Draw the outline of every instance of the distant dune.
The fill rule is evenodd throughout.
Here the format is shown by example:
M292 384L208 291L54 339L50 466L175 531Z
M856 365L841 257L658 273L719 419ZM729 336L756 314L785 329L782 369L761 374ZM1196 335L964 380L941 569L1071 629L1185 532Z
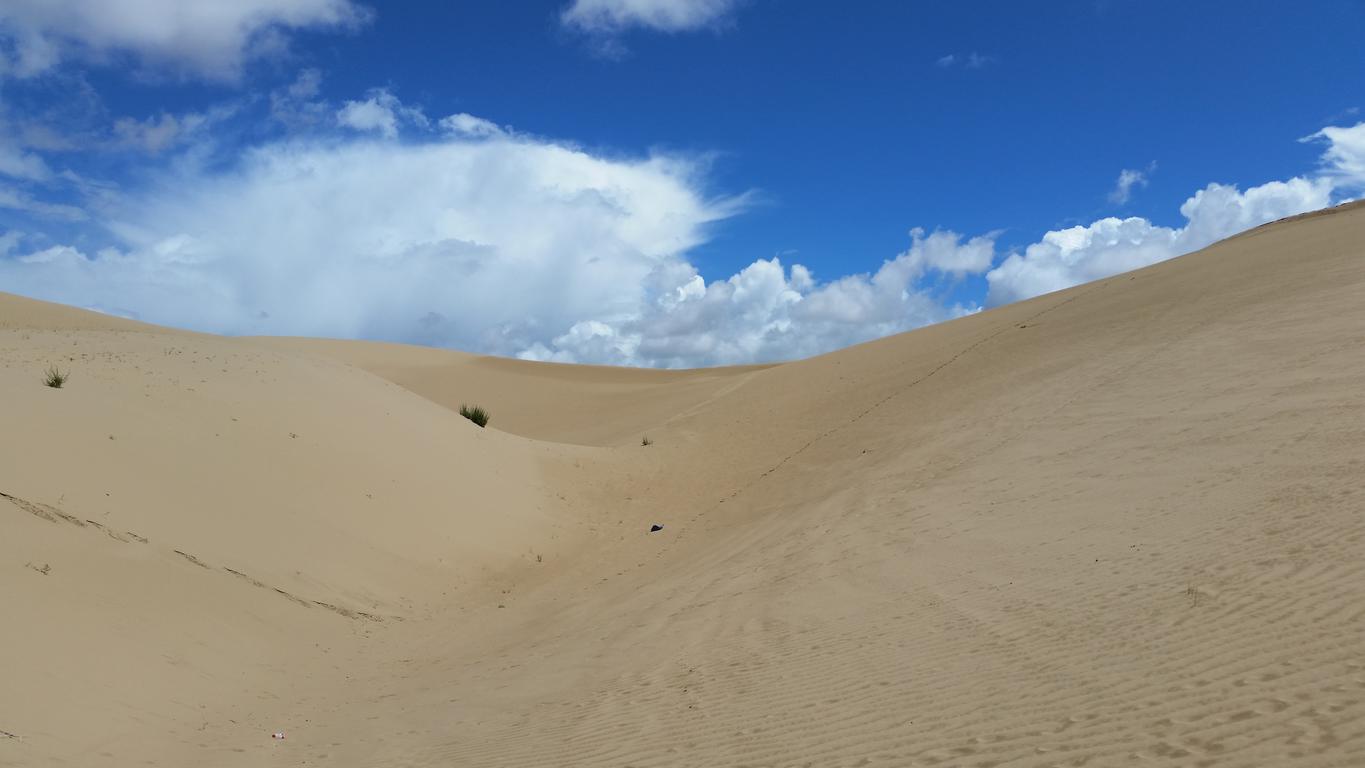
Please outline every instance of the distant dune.
M0 296L0 607L0 766L1070 766L1074 765L1365 766L1365 208L1351 206L1266 226L1178 260L820 357L781 365L671 372L530 363L398 345L299 339L235 339L176 331L6 295ZM455 413L462 403L486 406L493 418L484 430ZM49 365L71 373L61 390L42 386Z

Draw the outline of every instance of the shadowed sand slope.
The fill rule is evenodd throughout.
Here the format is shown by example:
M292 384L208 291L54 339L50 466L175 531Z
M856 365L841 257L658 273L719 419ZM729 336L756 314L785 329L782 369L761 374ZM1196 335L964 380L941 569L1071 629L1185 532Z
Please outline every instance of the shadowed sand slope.
M1359 765L1365 755L1365 210L1352 209L1276 224L1162 265L810 360L766 368L673 373L546 366L395 346L299 340L232 340L159 331L67 326L2 330L6 434L0 520L1 596L11 621L0 635L0 730L0 765L684 766L699 765ZM490 406L497 429L479 430L450 411L464 399ZM74 371L66 390L41 387L41 367L59 355ZM30 311L6 298L0 316Z

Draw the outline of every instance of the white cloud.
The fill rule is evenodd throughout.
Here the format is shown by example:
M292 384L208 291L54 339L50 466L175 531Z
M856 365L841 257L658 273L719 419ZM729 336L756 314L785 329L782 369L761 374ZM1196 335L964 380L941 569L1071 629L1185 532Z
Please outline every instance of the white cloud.
M1354 188L1365 187L1365 121L1350 127L1328 127L1302 140L1327 142L1328 146L1322 157L1322 162L1327 173L1338 181L1341 185Z
M36 199L27 191L10 185L0 184L0 208L30 213L42 218L66 221L81 221L88 218L88 214L79 207L58 203L53 203Z
M287 86L272 90L270 94L270 114L272 119L292 130L306 129L322 124L331 111L327 103L318 97L321 90L322 74L318 69L310 68L299 72L294 81Z
M988 269L993 257L993 236L965 239L951 232L912 231L910 248L871 273L819 284L805 267L763 259L709 286L686 259L687 251L706 239L708 225L742 209L743 198L709 199L699 190L701 166L684 158L606 159L551 142L488 132L485 119L466 115L455 123L474 136L426 143L292 142L269 145L248 153L241 166L217 174L187 169L118 204L105 224L118 235L118 246L93 254L61 245L22 258L0 259L0 283L19 292L83 306L108 307L151 321L231 333L279 333L406 340L529 358L678 366L772 360L812 354L958 315L917 286L929 274L952 279Z
M492 121L465 113L459 113L442 118L439 122L440 127L447 133L454 136L469 138L485 138L504 135L505 130Z
M364 101L349 101L335 114L339 125L361 132L378 132L386 138L394 138L398 135L400 123L405 122L425 128L429 123L421 109L405 106L394 96L385 89L373 89Z
M0 260L0 281L7 289L84 306L118 305L148 320L230 333L291 333L411 340L512 355L563 334L584 318L615 319L638 311L646 276L705 239L706 225L735 213L741 201L705 199L695 188L693 164L681 158L608 160L553 143L495 138L419 144L336 142L270 144L248 153L240 166L221 173L186 170L124 200L105 222L118 236L118 248L98 254L64 252L36 261Z
M1162 227L1142 218L1103 218L1089 225L1048 232L1041 241L1011 255L987 274L989 286L987 305L996 305L1035 296L1144 266L1185 254L1256 225L1330 205L1333 183L1329 180L1297 177L1285 182L1271 182L1240 192L1233 186L1212 184L1194 194L1179 209L1187 223L1181 228Z
M47 72L67 57L102 61L115 54L130 53L146 64L170 67L178 71L214 79L236 80L246 59L279 44L282 34L288 30L347 27L363 23L370 13L350 0L233 0L229 2L170 0L8 0L0 6L0 71L23 78Z
M397 137L397 118L392 109L372 97L364 101L348 101L336 114L338 124L362 132L377 131L387 138Z
M1342 190L1365 187L1365 122L1349 127L1328 127L1302 140L1327 143L1320 160L1323 171L1319 176L1268 182L1241 192L1233 185L1210 184L1185 201L1179 210L1186 223L1178 228L1159 226L1144 218L1104 218L1090 224L1046 233L1040 241L1010 255L986 276L989 284L986 305L996 305L1047 293L1183 255L1263 223L1327 207Z
M961 315L968 309L945 306L920 285L927 276L944 274L954 276L987 270L994 254L994 234L963 241L956 233L940 231L928 235L916 228L909 249L881 266L875 274L851 275L820 285L803 265L795 264L786 272L779 259L757 260L731 277L707 284L690 263L675 259L661 263L644 279L645 295L640 305L621 317L580 322L548 344L540 343L521 353L525 358L568 362L588 360L596 362L677 367L780 360L812 355Z
M737 4L737 0L574 0L571 6L563 11L560 18L564 24L592 33L613 34L635 26L668 32L688 31L714 25L726 18Z
M1155 162L1145 170L1129 169L1123 169L1120 173L1114 188L1109 194L1108 199L1113 203L1120 205L1127 203L1131 198L1133 187L1145 187L1148 183L1148 176L1155 168Z
M994 257L994 242L998 232L972 238L963 244L959 235L950 231L937 231L926 237L922 228L911 229L912 247L897 257L896 261L887 263L903 263L903 268L916 275L932 270L959 277L983 272L990 267Z
M39 155L26 151L20 147L10 143L5 138L0 138L0 174L14 178L31 181L41 181L50 178L52 173L46 162Z
M996 62L996 57L981 54L976 51L972 51L964 54L952 53L943 56L935 60L935 67L946 69L959 65L967 69L981 69Z
M136 148L154 154L162 151L182 141L188 136L204 126L207 121L205 114L189 113L178 116L163 112L158 117L149 117L140 121L129 117L121 118L114 123L113 130L116 143L122 146Z
M6 256L15 249L24 237L24 233L17 230L9 230L0 235L0 257Z
M177 162L153 184L104 201L94 212L115 240L97 253L41 238L12 238L0 263L0 285L17 292L165 323L213 331L391 339L536 359L641 365L686 366L777 360L810 355L978 310L946 299L962 279L987 284L986 304L1017 300L1171 258L1257 224L1323 206L1352 174L1354 130L1322 132L1324 173L1245 189L1211 183L1182 204L1183 226L1165 227L1142 218L1110 218L1045 234L1038 242L999 258L995 232L971 238L947 231L911 230L909 247L871 272L820 280L801 264L761 258L725 278L707 281L687 258L690 250L707 239L709 225L743 210L745 198L716 199L703 192L705 163L681 157L609 158L515 132L463 112L440 120L439 128L396 143L332 136L268 144L246 152L234 167ZM378 90L356 104L372 103L393 118L361 123L377 134L395 136L421 115ZM21 190L0 186L0 204L50 218L84 214L33 200ZM315 104L316 82L309 79L289 98ZM43 251L25 254L21 245L42 242Z

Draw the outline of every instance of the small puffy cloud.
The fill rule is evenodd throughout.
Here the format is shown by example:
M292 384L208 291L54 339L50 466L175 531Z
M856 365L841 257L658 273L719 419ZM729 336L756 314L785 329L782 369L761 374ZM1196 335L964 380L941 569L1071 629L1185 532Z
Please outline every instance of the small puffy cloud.
M996 305L1043 294L1141 267L1185 254L1257 225L1330 205L1334 184L1329 180L1297 177L1285 182L1271 182L1240 192L1235 186L1212 184L1197 192L1179 208L1186 224L1178 229L1160 226L1140 217L1099 219L1091 224L1046 233L1040 242L1028 246L1020 253L1013 253L987 274L988 286L987 305Z
M68 57L100 62L116 54L131 54L146 64L217 80L236 80L247 58L280 45L285 33L295 30L350 27L366 22L370 12L350 0L233 0L229 2L186 2L182 0L8 0L0 6L0 72L23 78L47 72Z
M902 262L917 275L932 270L958 277L985 272L994 261L994 242L999 233L991 233L962 242L962 236L950 231L936 231L926 237L922 228L911 229L912 246L897 258L897 262Z
M336 114L338 124L362 132L377 131L387 138L397 137L397 118L392 109L372 98L362 101L348 101Z
M1131 199L1133 188L1147 186L1149 174L1155 170L1155 163L1151 163L1146 170L1124 169L1120 172L1114 188L1109 194L1108 198L1110 202L1119 205L1125 204Z
M631 28L643 28L667 32L683 32L713 26L726 18L737 4L737 0L575 0L561 15L561 20L565 25L594 34L615 34Z
M348 101L336 113L336 118L339 125L361 132L377 132L386 138L392 139L398 136L400 123L406 122L425 128L429 123L423 112L418 108L404 106L397 98L385 89L373 89L364 101Z
M492 121L465 113L458 113L443 118L439 121L439 125L447 134L459 137L470 138L487 138L504 135L504 129Z

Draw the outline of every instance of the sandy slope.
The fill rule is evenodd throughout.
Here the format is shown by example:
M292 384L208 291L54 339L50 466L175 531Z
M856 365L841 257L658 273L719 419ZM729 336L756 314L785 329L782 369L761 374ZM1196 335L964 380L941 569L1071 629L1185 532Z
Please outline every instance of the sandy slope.
M811 360L774 367L674 373L539 365L388 345L298 340L233 340L167 331L7 297L0 301L0 389L5 403L0 468L0 680L0 765L633 765L1363 765L1365 754L1365 210L1355 208L1269 226L1174 262ZM463 400L488 405L495 429L478 430L449 410ZM60 392L37 384L43 366L58 360L75 374Z
M750 374L771 366L746 366L679 371L545 364L395 344L289 338L260 338L253 341L276 349L324 355L380 376L454 411L464 404L480 404L497 415L497 429L540 440L598 446L639 443L648 429L664 424L731 389Z

